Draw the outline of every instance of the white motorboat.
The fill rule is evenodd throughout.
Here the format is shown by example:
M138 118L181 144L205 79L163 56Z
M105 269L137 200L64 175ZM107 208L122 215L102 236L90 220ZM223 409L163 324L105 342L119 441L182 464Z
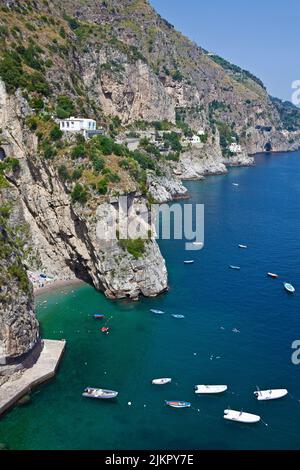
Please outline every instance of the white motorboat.
M114 398L118 396L118 392L110 390L100 389L88 387L84 391L82 395L84 397L98 399L110 399Z
M186 260L185 259L184 264L193 264L194 262L194 260Z
M162 385L166 384L171 383L172 379L170 378L157 378L159 379L154 379L152 380L152 384L158 385Z
M238 187L240 185L237 183L232 183L233 186Z
M279 399L287 395L289 390L285 389L261 390L258 389L258 390L254 392L254 395L258 401L265 401Z
M249 247L247 245L239 244L238 247L242 249L246 249Z
M196 385L195 388L195 393L198 394L217 394L225 392L227 389L228 388L227 385Z
M203 242L193 242L192 244L195 246L203 246Z
M293 293L291 294L295 293L296 289L295 288L292 284L286 282L285 284L284 282L284 286L285 290L289 293Z
M256 423L260 421L261 420L260 416L248 413L242 411L238 411L229 409L225 409L227 410L224 410L224 419L243 423Z

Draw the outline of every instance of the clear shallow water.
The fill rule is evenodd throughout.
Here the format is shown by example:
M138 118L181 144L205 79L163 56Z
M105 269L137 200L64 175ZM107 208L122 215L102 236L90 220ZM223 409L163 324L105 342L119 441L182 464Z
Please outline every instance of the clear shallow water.
M184 241L164 241L160 244L169 268L170 292L156 299L144 299L137 303L111 302L88 286L69 287L55 293L45 294L37 299L38 314L44 338L67 338L67 348L57 378L34 391L30 405L12 410L0 422L0 442L5 442L14 449L300 449L300 367L291 363L291 343L300 336L300 153L257 156L257 167L232 169L227 176L208 177L204 182L187 183L193 202L205 203L205 248L187 255L184 249ZM260 414L268 427L263 424L248 426L223 420L223 409L229 407ZM115 389L121 393L116 403L93 401L81 398L81 392L86 385ZM280 401L256 403L252 395L257 384L262 388L287 387L292 395ZM230 390L222 396L198 397L192 392L196 383L228 384ZM105 336L98 330L102 325L90 316L97 311L106 313L110 319L111 335ZM164 399L192 401L193 409L175 410L164 407ZM175 382L162 388L151 386L151 378L172 376ZM281 284L284 280L291 281L298 290L295 296L286 295ZM166 315L157 317L149 312L150 307L167 311ZM279 281L265 277L268 270L280 274ZM168 313L184 313L187 317L183 320L173 319ZM241 265L241 272L228 270L229 264ZM195 265L183 265L183 260L194 257ZM248 250L238 249L237 243L248 244ZM232 332L233 327L239 329L240 334ZM239 187L231 186L238 181Z

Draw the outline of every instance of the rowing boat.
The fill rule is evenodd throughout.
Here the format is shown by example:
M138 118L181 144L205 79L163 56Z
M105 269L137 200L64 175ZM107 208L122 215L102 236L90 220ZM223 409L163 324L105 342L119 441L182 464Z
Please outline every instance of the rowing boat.
M174 408L187 408L191 407L191 403L184 401L165 401L166 405L167 405Z
M267 275L272 278L278 278L279 277L278 274L272 273L273 272L268 272Z

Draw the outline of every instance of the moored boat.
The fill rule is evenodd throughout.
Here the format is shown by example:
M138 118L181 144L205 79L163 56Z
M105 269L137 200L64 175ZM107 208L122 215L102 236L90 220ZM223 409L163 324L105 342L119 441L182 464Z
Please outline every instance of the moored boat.
M194 262L194 260L186 260L185 259L184 264L193 264Z
M154 309L150 309L151 312L157 315L161 315L165 313L164 311Z
M166 405L167 405L174 408L187 408L191 407L191 403L190 402L182 401L165 401Z
M157 378L159 379L154 379L152 380L152 384L157 385L162 385L166 384L171 383L172 379L170 378Z
M288 394L288 390L286 389L278 389L262 390L259 389L253 393L257 400L264 401L279 399L284 397Z
M268 272L267 275L272 278L278 278L279 277L278 274L270 272Z
M101 314L94 314L94 319L104 319L105 317L105 315Z
M247 245L239 244L238 247L242 249L246 249L249 247Z
M240 185L237 183L232 183L233 186L238 187Z
M196 385L195 388L195 393L198 394L217 394L225 392L227 389L228 388L227 385Z
M295 293L296 289L295 288L292 284L286 282L286 283L283 284L285 289L287 292L292 294Z
M102 327L101 330L101 332L106 333L110 332L109 331L109 328L107 327Z
M203 242L193 242L192 244L195 246L203 246Z
M230 264L229 268L235 270L240 270L241 268L239 266L231 265Z
M258 422L261 420L260 416L249 413L244 412L242 411L238 411L229 409L225 409L224 412L224 419L243 423L249 423L249 424Z
M110 399L114 398L118 396L118 392L110 390L102 389L87 387L84 391L82 395L84 397L98 399Z
M180 314L171 314L172 317L178 319L183 319L186 317L184 315Z

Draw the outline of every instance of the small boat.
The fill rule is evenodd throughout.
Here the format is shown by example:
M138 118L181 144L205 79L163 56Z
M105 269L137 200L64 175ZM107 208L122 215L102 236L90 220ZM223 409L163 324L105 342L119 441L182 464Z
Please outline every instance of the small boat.
M254 393L255 398L260 401L265 401L279 399L287 395L288 394L288 390L284 389L263 390L257 389Z
M236 329L238 328L234 328L233 327L232 332L236 333L240 333L240 330Z
M198 394L217 394L222 393L226 391L228 387L225 385L196 385L195 388L195 393Z
M294 294L296 290L292 284L288 283L285 283L283 284L285 289L288 293Z
M227 410L224 410L224 419L244 423L256 423L260 421L261 420L260 416L248 413L241 411L237 411L229 409L225 409Z
M193 264L194 262L194 260L186 260L185 259L184 264Z
M183 319L186 317L184 315L178 314L171 314L172 317L178 319Z
M101 330L101 332L106 333L110 332L109 331L109 328L107 327L102 327Z
M157 379L153 379L152 381L152 384L157 385L164 385L170 383L171 383L172 379L170 378L161 378Z
M203 246L203 242L193 242L192 244L195 246Z
M151 312L157 315L161 315L165 313L165 312L160 310L150 309Z
M241 268L239 266L231 265L230 264L229 268L235 270L240 270Z
M82 395L84 397L98 399L111 399L117 397L118 393L118 392L110 390L92 388L89 387L85 389Z
M174 408L187 408L191 407L191 403L190 402L182 401L165 401L166 405L167 405Z
M238 187L240 185L237 183L232 183L233 186Z
M102 314L94 314L94 319L102 319L106 317Z
M246 249L249 247L247 245L239 244L238 247L242 249Z
M272 278L278 278L279 277L278 274L273 273L269 272L268 271L267 275Z

